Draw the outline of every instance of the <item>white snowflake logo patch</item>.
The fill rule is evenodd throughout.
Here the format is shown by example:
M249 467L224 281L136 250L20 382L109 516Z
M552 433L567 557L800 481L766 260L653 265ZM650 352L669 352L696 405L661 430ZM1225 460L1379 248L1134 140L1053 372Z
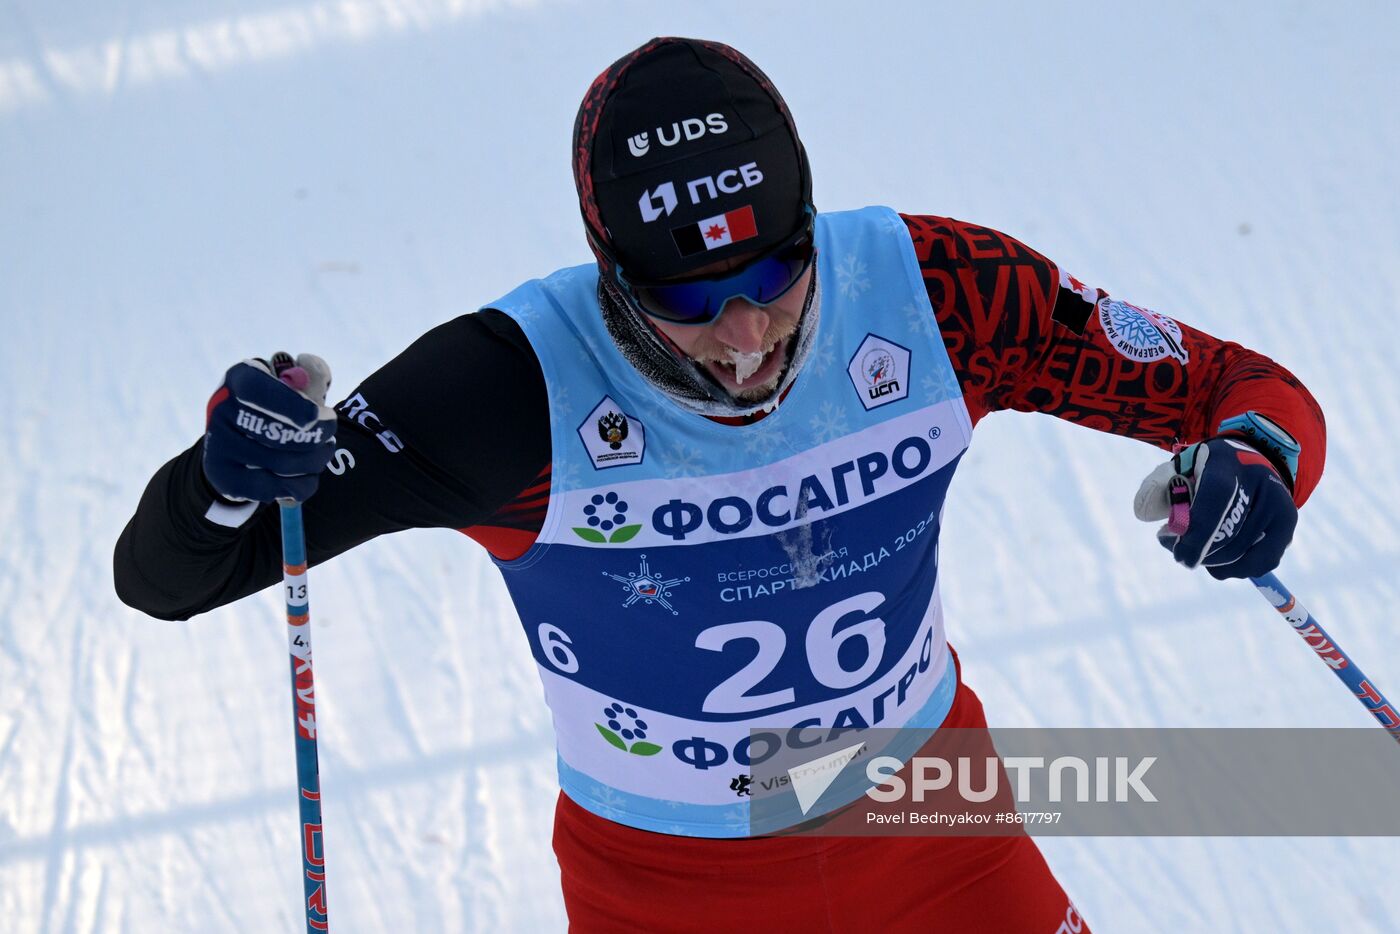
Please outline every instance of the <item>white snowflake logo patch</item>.
M1121 301L1105 298L1098 304L1098 318L1104 332L1119 353L1130 360L1146 363L1172 357L1184 365L1189 363L1189 354L1184 343L1180 326L1174 320L1153 311Z

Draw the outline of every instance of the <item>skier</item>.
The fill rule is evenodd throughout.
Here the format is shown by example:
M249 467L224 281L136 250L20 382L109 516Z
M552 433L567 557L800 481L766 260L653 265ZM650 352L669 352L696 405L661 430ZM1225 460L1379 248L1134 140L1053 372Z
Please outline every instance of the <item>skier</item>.
M274 584L279 575L276 497L301 499L313 565L384 533L431 526L458 529L484 546L500 568L524 625L556 727L561 788L553 837L571 926L578 931L683 931L755 924L770 930L1088 930L1030 838L755 836L750 825L750 726L813 724L831 728L985 726L984 714L945 641L937 578L939 519L950 478L981 417L998 410L1042 412L1177 451L1145 480L1134 504L1178 562L1226 579L1274 569L1324 465L1322 413L1303 385L1271 359L1090 287L1013 237L972 223L880 208L817 214L807 159L786 104L765 75L741 53L716 42L660 37L617 60L588 89L574 127L573 168L593 264L561 270L426 333L331 410L324 405L330 370L317 356L299 356L308 384L298 393L256 359L234 364L208 405L205 436L157 471L115 549L116 588L124 602L162 619L186 619Z

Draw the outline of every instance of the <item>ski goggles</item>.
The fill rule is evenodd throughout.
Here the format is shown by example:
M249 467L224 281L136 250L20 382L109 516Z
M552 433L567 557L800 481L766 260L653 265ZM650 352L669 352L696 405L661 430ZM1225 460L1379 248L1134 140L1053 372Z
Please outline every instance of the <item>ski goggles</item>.
M615 278L621 288L644 313L657 319L677 324L700 325L716 320L731 300L740 299L761 307L775 302L790 290L811 266L816 254L810 213L808 219L789 239L747 263L737 271L731 270L692 279L634 282L627 280L620 266L615 269Z

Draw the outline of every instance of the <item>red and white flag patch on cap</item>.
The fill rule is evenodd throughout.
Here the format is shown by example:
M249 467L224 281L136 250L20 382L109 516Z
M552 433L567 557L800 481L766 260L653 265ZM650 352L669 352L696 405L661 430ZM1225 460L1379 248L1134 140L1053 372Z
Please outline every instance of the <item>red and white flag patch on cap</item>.
M688 256L740 242L757 236L756 224L751 205L672 229L671 234L682 256Z

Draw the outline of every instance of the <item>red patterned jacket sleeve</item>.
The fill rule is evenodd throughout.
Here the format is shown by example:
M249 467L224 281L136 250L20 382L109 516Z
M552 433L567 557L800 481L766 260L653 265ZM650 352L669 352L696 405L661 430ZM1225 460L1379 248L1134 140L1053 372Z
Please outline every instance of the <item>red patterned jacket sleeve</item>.
M1325 424L1319 406L1301 382L1284 368L1259 353L1131 305L1113 302L1108 325L1143 326L1147 339L1134 341L1132 332L1108 335L1095 303L1108 296L1062 274L1055 264L1011 237L991 229L942 217L905 215L935 315L974 422L989 412L1005 409L1050 414L1095 429L1140 439L1168 450L1175 440L1191 443L1215 435L1221 420L1252 410L1269 417L1293 435L1302 449L1293 497L1301 506L1321 476L1325 455Z

